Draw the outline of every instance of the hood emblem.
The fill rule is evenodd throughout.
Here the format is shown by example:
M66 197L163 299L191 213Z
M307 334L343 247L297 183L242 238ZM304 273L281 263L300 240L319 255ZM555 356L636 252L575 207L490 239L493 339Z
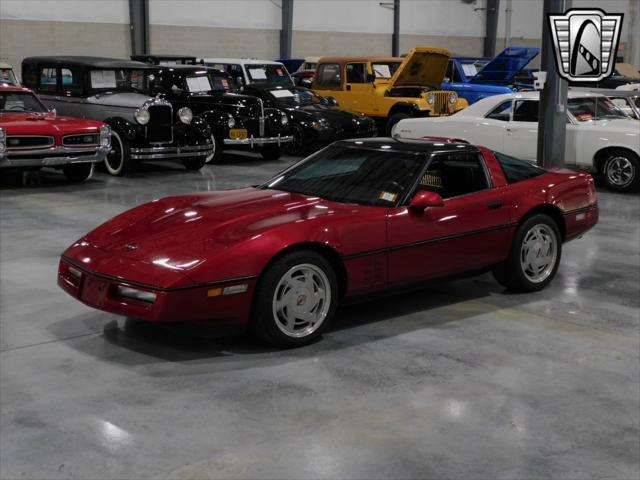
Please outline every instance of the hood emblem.
M133 251L137 249L138 247L139 246L135 243L128 243L123 246L123 251Z

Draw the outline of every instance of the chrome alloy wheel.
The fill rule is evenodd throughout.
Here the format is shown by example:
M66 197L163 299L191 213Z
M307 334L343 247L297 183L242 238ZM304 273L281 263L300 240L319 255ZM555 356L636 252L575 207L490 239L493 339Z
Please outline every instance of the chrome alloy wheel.
M630 160L622 156L618 156L611 159L607 162L605 173L610 184L620 187L625 187L633 181L635 175L634 168Z
M305 337L316 331L323 323L329 311L331 302L331 289L329 281L325 273L315 265L305 263L293 267L284 274L276 286L272 302L272 309L275 322L278 328L287 336L297 338Z
M212 152L206 157L206 163L208 163L212 162L215 156L217 147L215 136L212 134L210 138L211 142L211 145L213 148Z
M546 280L552 273L554 269L558 253L556 233L547 225L543 224L537 224L527 231L522 244L520 255L520 262L523 273L530 282L535 283L540 283Z

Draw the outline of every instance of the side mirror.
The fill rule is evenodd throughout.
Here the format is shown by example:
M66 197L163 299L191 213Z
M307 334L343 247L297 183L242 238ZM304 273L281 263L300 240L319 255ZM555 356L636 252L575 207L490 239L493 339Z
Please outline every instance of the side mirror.
M416 193L412 199L410 203L410 209L417 213L422 213L426 209L430 207L440 207L444 206L444 202L440 194L432 191L427 190L423 190Z
M57 110L54 108L53 108L49 110L49 112L51 115L56 116L57 114Z
M328 97L324 97L325 103L330 106L338 106L338 103L336 99L335 98L331 96L326 96Z
M374 73L368 73L366 77L366 81L369 83L373 83L374 82L376 77Z

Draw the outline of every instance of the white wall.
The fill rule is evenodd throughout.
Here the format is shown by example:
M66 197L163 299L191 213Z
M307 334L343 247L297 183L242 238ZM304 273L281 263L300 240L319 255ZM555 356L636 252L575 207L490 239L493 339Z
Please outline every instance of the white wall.
M99 23L110 23L129 24L129 13L128 0L103 0L99 1L91 0L0 0L0 18L10 20L26 20L69 21Z

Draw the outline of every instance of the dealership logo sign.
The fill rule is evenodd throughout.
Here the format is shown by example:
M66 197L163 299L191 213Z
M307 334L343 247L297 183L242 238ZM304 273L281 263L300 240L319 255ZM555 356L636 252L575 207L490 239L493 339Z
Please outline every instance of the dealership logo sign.
M599 9L570 9L563 15L549 15L550 28L554 44L557 68L561 77L576 82L593 82L608 78L613 72L623 18L623 14L607 14Z

